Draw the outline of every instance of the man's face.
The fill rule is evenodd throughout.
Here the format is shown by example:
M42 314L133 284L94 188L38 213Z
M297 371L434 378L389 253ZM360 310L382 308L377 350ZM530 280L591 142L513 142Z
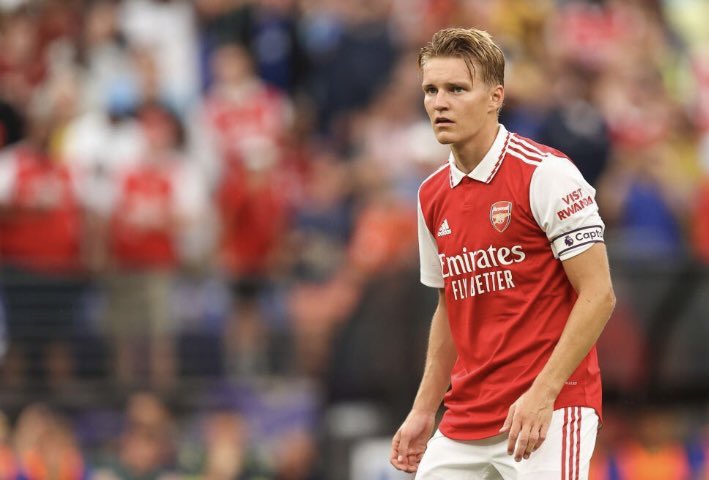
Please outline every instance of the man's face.
M479 77L479 68L476 68L476 77L471 79L471 72L463 59L452 57L436 57L426 60L423 66L423 77L422 86L424 93L424 104L437 139L442 144L462 145L473 139L487 122L497 122L497 111L501 106L504 95L504 87L487 85Z
M250 56L244 48L234 45L224 45L213 53L212 62L212 70L218 83L239 85L253 76L253 68Z

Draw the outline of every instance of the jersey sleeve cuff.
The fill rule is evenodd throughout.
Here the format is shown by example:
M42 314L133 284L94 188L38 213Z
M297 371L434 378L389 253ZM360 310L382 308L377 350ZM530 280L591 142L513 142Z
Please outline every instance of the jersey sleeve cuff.
M552 250L555 256L561 260L565 260L573 257L581 253L589 248L595 243L604 243L604 229L603 225L592 225L575 229L555 237L552 241Z
M444 284L443 280L434 276L428 275L424 275L422 274L420 278L421 283L426 286L433 288L444 288Z

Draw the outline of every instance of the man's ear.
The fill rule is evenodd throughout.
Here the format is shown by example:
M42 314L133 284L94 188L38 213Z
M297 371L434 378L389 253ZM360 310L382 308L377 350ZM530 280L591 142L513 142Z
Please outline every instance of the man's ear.
M499 111L502 107L504 100L505 93L504 90L504 86L500 85L497 85L491 89L490 98L490 111Z

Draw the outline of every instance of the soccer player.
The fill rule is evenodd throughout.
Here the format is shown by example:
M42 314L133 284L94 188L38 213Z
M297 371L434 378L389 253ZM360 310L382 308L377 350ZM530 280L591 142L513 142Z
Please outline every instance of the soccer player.
M439 303L432 319L425 370L412 409L392 440L391 463L400 470L417 473L416 479L586 479L601 412L601 384L595 344L615 304L603 238L604 228L594 197L595 191L563 153L506 130L497 120L504 98L504 56L486 31L454 28L438 31L418 55L423 78L424 104L438 141L451 146L450 160L422 183L419 192L419 240L422 283L439 290ZM437 408L443 399L447 408L437 431L432 436Z

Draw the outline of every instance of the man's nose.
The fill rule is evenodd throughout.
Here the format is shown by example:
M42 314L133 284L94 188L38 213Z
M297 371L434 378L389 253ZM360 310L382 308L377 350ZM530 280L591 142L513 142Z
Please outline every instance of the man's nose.
M444 110L448 108L448 101L447 96L445 92L439 91L436 95L434 103L434 109L438 111Z

